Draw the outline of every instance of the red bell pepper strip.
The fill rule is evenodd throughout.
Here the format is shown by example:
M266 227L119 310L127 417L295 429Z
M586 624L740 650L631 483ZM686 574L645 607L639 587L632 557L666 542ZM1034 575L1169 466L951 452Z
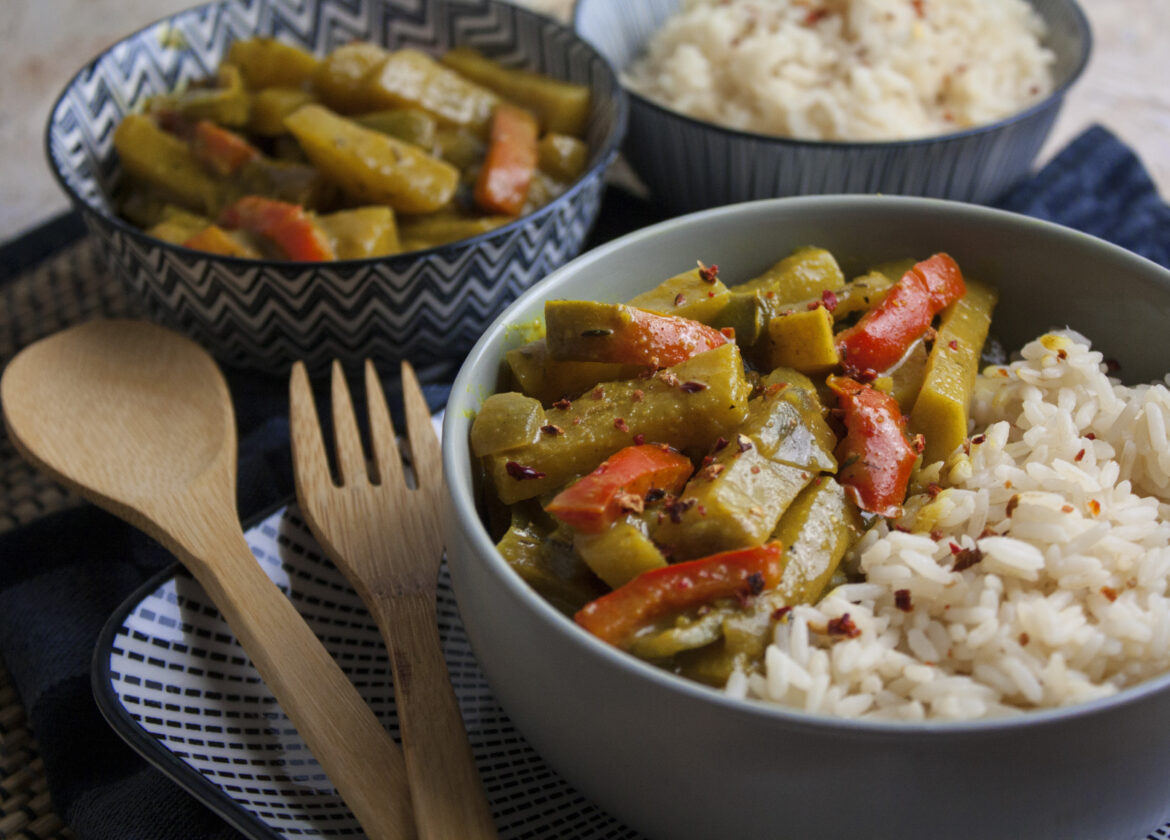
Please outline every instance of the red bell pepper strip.
M896 517L902 514L902 505L913 466L920 451L906 436L906 420L893 397L847 377L830 376L827 380L828 387L837 395L846 430L834 453L840 466L836 477L849 496L861 509L887 517Z
M247 258L257 258L261 255L243 243L235 239L220 227L216 225L210 225L182 242L183 247L210 253L228 256Z
M646 494L655 487L675 494L682 488L694 469L690 459L670 447L660 444L643 444L624 448L607 459L592 472L579 479L556 496L546 507L546 511L565 524L585 533L599 533L611 525L629 508L640 512Z
M335 258L332 247L324 233L312 220L299 205L252 195L243 197L222 211L220 222L230 228L241 228L269 239L279 247L289 259L303 261L327 261Z
M883 372L899 361L914 342L929 329L934 316L953 301L962 297L966 290L960 269L951 257L945 254L937 254L912 267L889 291L881 303L861 317L857 324L840 332L835 340L846 371L856 373L867 371Z
M518 216L526 202L530 184L538 163L538 124L532 112L502 102L494 109L487 152L474 189L474 200L479 207L489 212Z
M217 175L226 176L236 172L247 163L260 155L259 151L238 134L223 128L208 120L201 120L195 126L191 142L191 149L194 156Z
M754 595L777 586L783 573L783 546L774 541L761 546L738 549L646 571L619 588L585 605L573 617L578 624L604 641L619 647L627 647L636 632L657 618L723 598Z

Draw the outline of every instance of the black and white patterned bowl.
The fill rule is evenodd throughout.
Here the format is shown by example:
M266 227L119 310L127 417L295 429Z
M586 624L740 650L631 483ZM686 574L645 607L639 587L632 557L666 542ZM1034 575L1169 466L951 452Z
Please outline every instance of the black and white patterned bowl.
M658 201L675 211L684 212L761 198L840 193L884 193L943 198L989 204L1028 173L1059 112L1065 93L1082 73L1091 51L1091 33L1084 13L1073 0L1029 0L1048 26L1045 43L1054 53L1054 91L1041 102L996 123L938 137L888 142L840 142L796 140L730 129L690 117L630 90L629 130L623 148L624 155ZM573 25L621 71L642 53L645 42L681 4L682 0L577 0Z
M126 37L88 64L71 80L53 108L46 131L47 154L54 173L101 244L108 263L156 319L193 337L227 364L283 375L293 360L302 359L317 370L336 357L353 366L366 356L390 365L407 358L419 367L439 368L460 360L494 316L531 284L578 254L599 210L605 170L615 155L626 126L627 98L608 62L564 25L528 10L495 0L230 0L186 10ZM438 54L456 45L470 45L510 66L521 66L591 87L593 102L587 132L591 155L587 171L571 188L547 206L494 231L442 247L384 258L318 264L234 259L193 251L152 238L113 214L110 198L122 173L112 144L115 125L150 97L212 74L232 41L255 35L273 36L321 54L356 38Z

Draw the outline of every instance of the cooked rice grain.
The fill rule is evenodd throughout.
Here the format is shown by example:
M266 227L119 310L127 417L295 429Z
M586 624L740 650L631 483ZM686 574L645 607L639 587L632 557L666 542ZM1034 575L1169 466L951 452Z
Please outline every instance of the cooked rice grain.
M1044 23L1025 0L822 0L815 5L799 0L688 0L648 42L646 54L629 67L624 80L633 90L686 114L737 129L811 140L877 141L944 134L1002 119L1044 98L1052 89L1052 52L1041 45Z
M987 370L978 378L972 413L981 441L928 470L946 488L934 498L925 493L908 499L899 531L883 522L867 532L852 554L867 582L839 587L815 605L795 607L777 629L761 675L736 675L727 691L830 715L910 720L980 718L1072 704L1108 695L1170 669L1170 507L1166 503L1170 472L1166 451L1170 393L1163 384L1125 388L1109 378L1101 355L1079 334L1047 334L1024 347L1021 361ZM827 635L827 623L847 613L862 632L853 639ZM982 559L961 572L953 569L958 552L975 550ZM899 588L910 591L910 611L900 610L894 601Z

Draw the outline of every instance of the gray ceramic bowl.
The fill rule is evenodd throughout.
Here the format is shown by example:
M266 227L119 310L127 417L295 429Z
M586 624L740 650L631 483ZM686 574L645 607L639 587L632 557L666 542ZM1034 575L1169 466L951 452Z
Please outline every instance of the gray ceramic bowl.
M1055 120L1065 95L1087 64L1092 42L1088 22L1074 0L1029 0L1048 25L1047 44L1056 54L1054 91L1046 99L1013 116L990 125L938 137L892 142L831 142L794 140L725 128L681 114L630 91L630 126L622 152L659 202L675 211L690 211L761 198L814 194L873 193L916 195L988 203L1028 173ZM641 54L645 42L680 5L680 0L577 0L574 21L578 32L621 70Z
M204 5L173 15L121 40L80 70L55 103L45 134L50 167L100 244L106 260L153 317L203 343L223 362L284 376L293 360L303 359L316 371L337 357L352 367L368 356L390 367L404 357L419 366L454 367L494 317L530 285L578 254L599 210L605 172L625 131L627 101L610 65L568 27L531 11L495 0L231 0ZM271 262L208 255L156 240L113 214L110 201L121 175L113 144L113 126L150 97L213 74L233 40L270 34L321 55L356 38L397 48L411 46L436 55L456 45L472 45L509 66L521 66L592 87L593 101L587 132L591 153L586 174L549 205L494 231L445 246L386 258L317 263Z
M504 709L550 764L601 806L653 839L792 838L803 840L946 838L1097 840L1143 836L1170 815L1170 676L1161 677L1106 700L991 722L910 724L850 722L733 699L629 657L586 633L531 591L498 555L476 512L474 470L468 444L470 422L481 400L496 388L503 352L519 339L510 325L540 317L545 299L569 297L622 301L701 259L718 264L724 277L750 276L796 245L814 243L831 250L847 268L906 255L949 251L968 272L997 284L1001 292L992 331L1012 348L1054 326L1071 326L1089 336L1134 381L1154 379L1170 368L1170 272L1114 246L1052 224L971 205L919 198L839 196L769 200L707 211L656 225L589 252L530 290L489 329L471 353L454 384L442 438L448 484L448 557L456 596L474 651Z

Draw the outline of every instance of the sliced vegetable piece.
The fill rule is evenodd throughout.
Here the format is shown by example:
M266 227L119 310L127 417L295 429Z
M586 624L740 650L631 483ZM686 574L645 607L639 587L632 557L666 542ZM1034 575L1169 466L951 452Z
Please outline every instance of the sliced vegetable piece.
M468 127L480 134L486 133L493 111L501 100L495 93L436 61L419 50L407 48L392 52L365 80L366 101L371 105L367 110L394 108L417 108L433 115L443 124Z
M319 59L307 51L268 37L255 37L232 42L225 61L238 67L245 85L252 90L274 87L295 88L302 86L309 80L319 64Z
M839 365L840 359L834 340L833 329L834 319L828 308L823 306L815 306L811 309L782 314L769 320L768 333L771 340L769 357L770 367L782 366L791 368L806 374L823 374Z
M364 203L384 203L400 211L412 213L432 212L446 205L453 196L459 180L459 171L452 166L428 155L413 145L361 126L330 111L323 106L312 104L300 108L286 119L286 125L301 145L309 159L331 180L337 183L353 200Z
M588 147L585 142L575 137L550 131L543 135L538 144L538 162L539 168L554 178L567 183L575 180L584 172L588 158Z
M634 442L663 442L680 450L703 445L729 432L744 419L750 391L737 345L729 343L647 378L603 383L573 402L558 403L546 411L548 423L557 426L562 433L542 436L536 443L505 453L484 458L485 471L505 505L558 489L574 477L590 471L616 451Z
M376 110L371 98L367 81L388 60L389 52L376 44L360 41L345 44L331 51L321 62L314 71L311 82L313 90L327 107L340 114L350 114Z
M514 449L531 443L537 440L545 423L545 412L538 400L513 392L503 392L491 395L483 403L476 415L470 435L472 450L476 457Z
M537 123L532 114L526 110L501 102L493 112L488 150L475 185L474 198L477 205L487 212L516 216L523 209L537 164Z
M847 433L837 447L836 456L840 465L837 479L845 488L850 497L861 509L890 518L900 516L911 472L919 452L906 437L906 421L893 397L847 377L829 376L828 385L837 395Z
M574 397L601 383L632 378L645 371L641 366L594 362L562 361L549 359L545 339L539 339L505 353L505 360L517 388L525 394L535 398L545 405L567 397Z
M221 214L220 223L233 228L241 228L269 239L280 248L287 259L301 261L325 261L334 259L334 253L325 234L304 211L300 206L257 196L245 196L226 208Z
M317 223L324 232L338 260L360 259L397 254L400 250L397 227L393 210L385 206L370 206L339 211L317 217Z
M433 116L420 110L411 108L399 108L382 110L356 116L355 121L363 126L389 135L417 146L430 153L435 148L437 123Z
M775 460L824 472L835 472L838 464L833 454L838 439L825 420L826 411L815 384L807 376L789 368L776 368L762 379L764 395L774 392L797 413L800 420L787 426L785 434L776 436L775 449L769 449L768 438L760 437L761 447Z
M599 578L612 588L618 588L645 571L666 566L666 560L662 553L648 536L645 523L636 515L626 515L598 533L575 532L573 539L574 549Z
M184 247L215 254L227 256L247 258L260 258L260 253L235 237L217 225L210 225L181 243Z
M204 216L190 213L174 206L168 205L162 212L162 219L145 231L151 236L175 244L181 245L192 237L212 224L211 220Z
M969 280L966 295L944 312L937 337L927 362L923 383L910 414L910 429L925 437L924 464L944 459L965 441L968 429L968 413L983 345L989 331L992 313L998 298L996 290L977 281Z
M681 489L694 469L691 461L676 450L662 444L644 444L623 448L605 460L592 472L579 479L558 494L544 509L555 518L581 532L595 534L606 529L626 512L641 513L647 493L655 488L672 494Z
M246 164L260 155L259 151L242 136L207 120L201 120L196 123L191 142L191 149L194 156L215 174L221 176L233 175Z
M857 324L837 334L837 346L844 366L848 372L885 371L901 359L912 343L929 329L933 317L950 303L962 296L965 287L960 269L947 254L938 254L918 263L893 286L879 305L865 314Z
M162 130L151 117L141 114L129 114L119 123L114 133L114 146L128 175L186 209L201 213L213 213L218 202L219 184L195 158L187 144L177 137Z
M588 604L575 614L574 619L582 627L607 643L623 648L629 646L638 630L664 615L697 607L721 598L754 596L776 584L782 572L784 551L780 543L769 544L726 552L645 572L618 589Z
M506 68L469 47L456 47L443 54L441 61L468 78L498 93L504 98L517 103L537 114L544 130L575 136L583 136L590 109L590 93L588 87L555 79L529 70Z
M773 536L787 547L785 569L774 595L786 604L812 603L818 600L847 550L859 539L863 532L863 526L856 506L848 499L843 486L831 477L822 476L805 489L785 512Z
M284 123L285 118L304 105L314 102L316 97L310 92L302 89L271 87L253 93L248 128L250 132L266 137L275 137L287 133Z
M712 325L730 300L730 292L717 275L717 267L700 266L669 278L654 288L633 298L628 302L629 306L661 314L681 317Z
M545 306L546 338L550 357L556 359L635 364L650 367L667 367L727 343L727 338L718 330L693 320L658 314L627 305L582 301L548 301Z
M399 230L404 250L415 250L434 247L489 232L513 220L507 216L470 216L454 211L441 210L434 213L412 216L404 216L399 219Z
M569 544L553 537L541 528L514 515L511 525L497 545L497 549L509 565L527 583L556 608L567 614L571 615L606 592L606 586L571 549Z
M177 95L157 98L157 102L152 101L152 107L160 106L166 109L172 109L186 119L194 121L205 119L228 127L242 127L248 123L250 102L239 68L229 63L223 63L217 69L215 86L194 86Z

